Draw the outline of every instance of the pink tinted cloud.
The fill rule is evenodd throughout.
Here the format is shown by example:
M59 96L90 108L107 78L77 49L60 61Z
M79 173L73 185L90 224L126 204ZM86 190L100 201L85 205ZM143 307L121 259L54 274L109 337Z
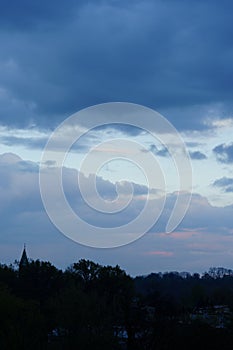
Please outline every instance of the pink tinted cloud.
M154 255L166 257L173 256L174 254L173 252L169 251L148 251L150 252L146 252L145 255Z
M189 229L191 228L185 228L179 231L175 231L169 234L169 235L165 233L161 233L161 236L169 236L175 239L187 239L192 237L198 235L205 233L205 228Z

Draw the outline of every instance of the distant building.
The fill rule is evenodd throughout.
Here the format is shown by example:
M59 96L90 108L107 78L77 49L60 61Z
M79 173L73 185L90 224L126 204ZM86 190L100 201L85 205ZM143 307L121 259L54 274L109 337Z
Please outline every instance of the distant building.
M24 248L22 254L19 265L20 270L21 269L28 266L29 263L26 251L26 246L24 243Z

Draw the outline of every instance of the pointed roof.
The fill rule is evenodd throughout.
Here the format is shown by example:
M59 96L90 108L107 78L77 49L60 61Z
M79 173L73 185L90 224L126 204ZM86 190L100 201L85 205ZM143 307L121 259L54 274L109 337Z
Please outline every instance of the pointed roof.
M19 264L20 268L24 267L28 265L28 259L26 251L26 246L24 243L24 247L23 252L21 257L20 262Z

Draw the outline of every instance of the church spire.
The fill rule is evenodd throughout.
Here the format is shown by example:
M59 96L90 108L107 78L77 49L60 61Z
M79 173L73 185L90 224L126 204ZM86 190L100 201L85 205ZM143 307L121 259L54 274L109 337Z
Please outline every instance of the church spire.
M26 251L26 244L24 244L24 248L22 254L19 265L20 268L24 268L24 267L28 266L28 259Z

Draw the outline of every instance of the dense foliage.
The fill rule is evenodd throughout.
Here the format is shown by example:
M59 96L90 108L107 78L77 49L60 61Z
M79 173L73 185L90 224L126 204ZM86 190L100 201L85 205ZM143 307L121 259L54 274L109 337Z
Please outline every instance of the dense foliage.
M203 275L173 272L167 273L153 273L149 275L133 278L128 275L118 266L103 266L87 260L81 260L63 271L59 270L50 263L37 260L28 262L27 266L20 267L0 265L0 349L52 349L109 350L120 349L139 350L202 349L207 348L216 349L233 349L233 271L221 268L213 268Z

